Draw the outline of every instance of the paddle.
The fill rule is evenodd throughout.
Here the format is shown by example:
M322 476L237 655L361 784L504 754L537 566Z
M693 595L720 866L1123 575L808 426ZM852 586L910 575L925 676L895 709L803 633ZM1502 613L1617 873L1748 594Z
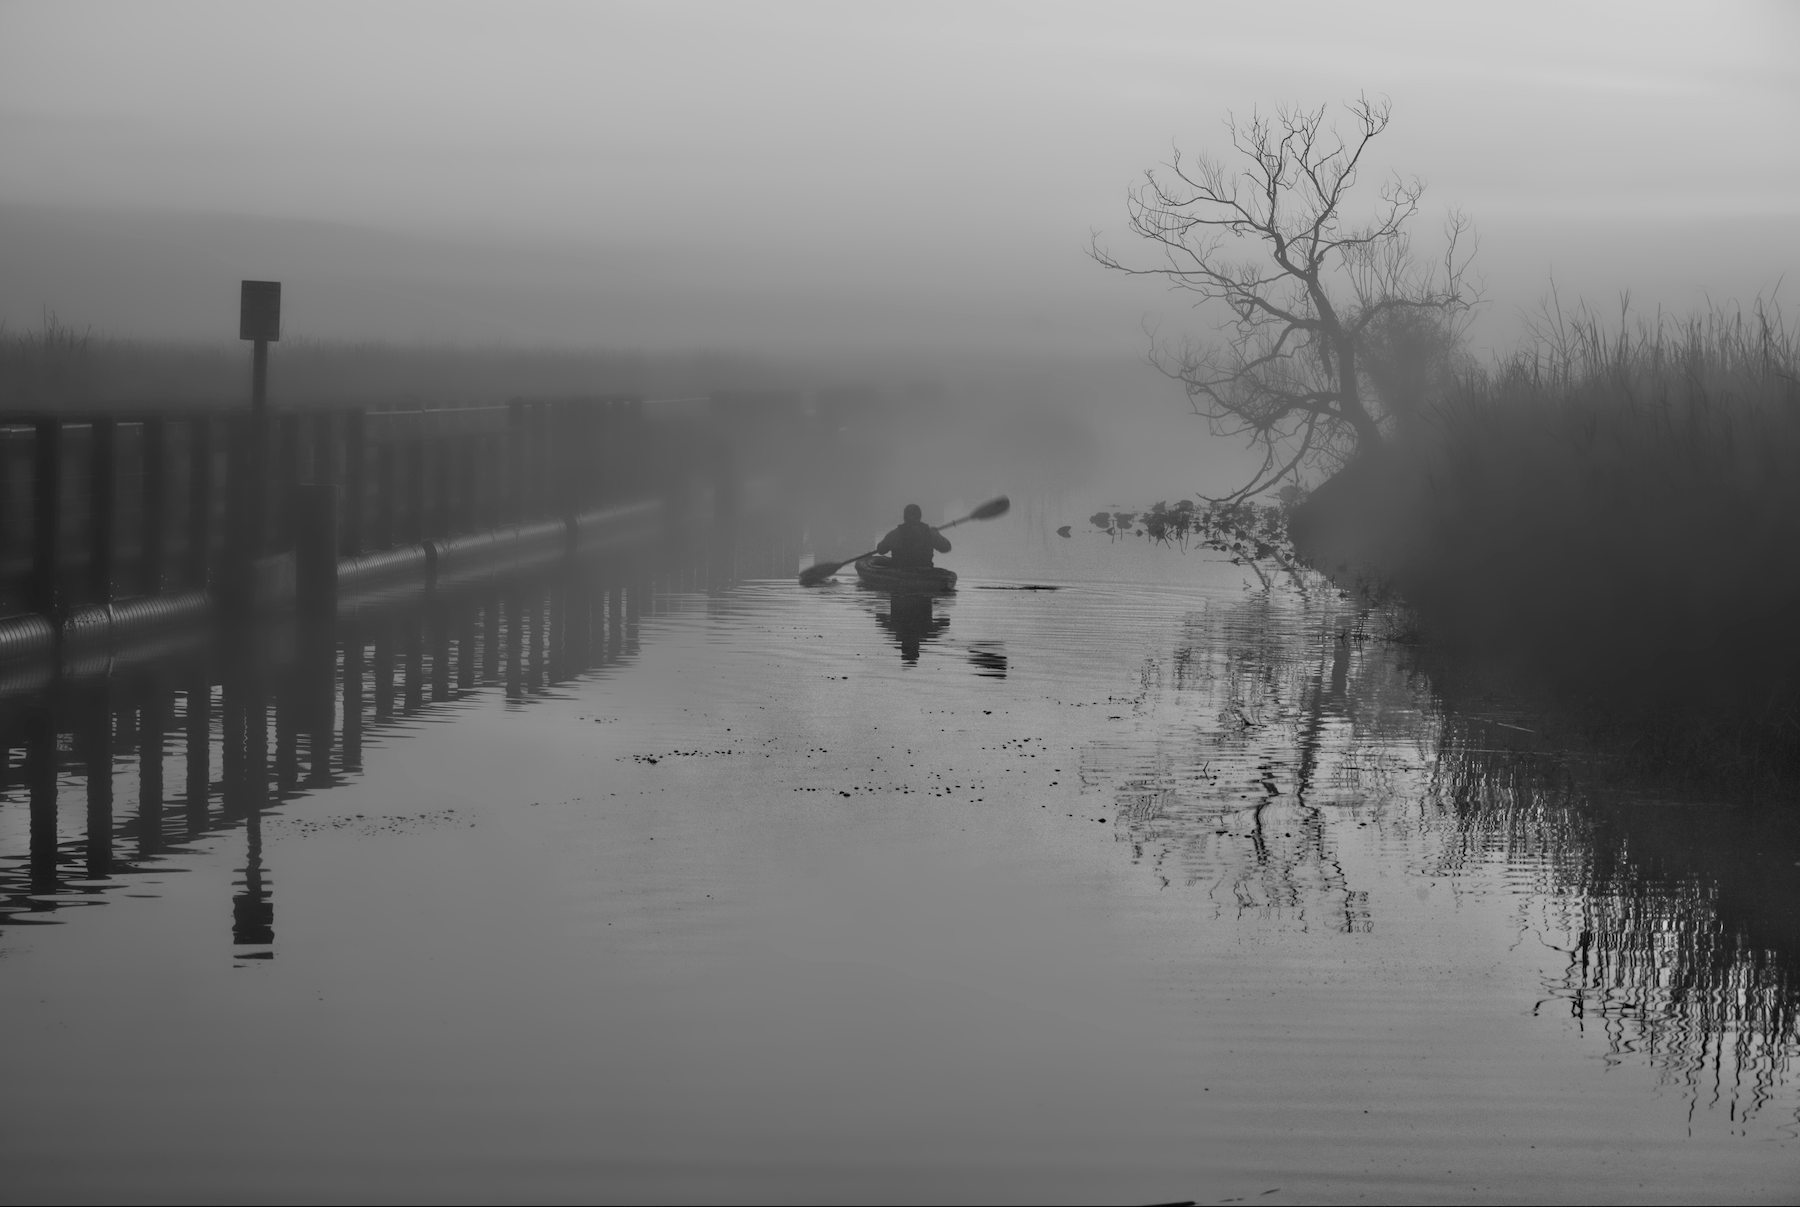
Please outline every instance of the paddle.
M876 552L872 550L837 562L816 563L800 572L798 578L801 586L817 585L836 573L844 567ZM966 516L935 528L942 531L970 521L991 519L1005 514L1010 509L1010 501L1005 495L986 502Z

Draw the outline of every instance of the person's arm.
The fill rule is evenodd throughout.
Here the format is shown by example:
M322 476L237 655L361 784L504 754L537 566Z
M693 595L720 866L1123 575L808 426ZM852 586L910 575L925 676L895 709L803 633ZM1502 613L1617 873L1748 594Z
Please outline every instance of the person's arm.
M937 529L933 528L931 534L933 548L940 553L947 553L951 551L951 541Z
M889 554L893 552L895 531L891 531L881 539L876 548L877 554Z

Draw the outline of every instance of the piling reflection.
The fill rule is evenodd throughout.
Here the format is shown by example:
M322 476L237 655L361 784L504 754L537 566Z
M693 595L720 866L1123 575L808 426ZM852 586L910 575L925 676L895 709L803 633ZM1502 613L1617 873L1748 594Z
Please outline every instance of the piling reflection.
M1113 796L1135 857L1163 881L1202 890L1221 913L1353 933L1384 925L1365 884L1346 871L1348 849L1384 848L1408 860L1426 885L1446 881L1454 891L1487 892L1496 881L1515 899L1520 933L1551 955L1536 1014L1559 1012L1602 1035L1612 1058L1644 1057L1699 1099L1725 1102L1735 1117L1762 1106L1800 1058L1800 864L1800 823L1788 808L1655 799L1616 790L1566 751L1545 750L1500 698L1447 702L1406 646L1367 639L1368 625L1327 605L1295 605L1266 596L1194 612L1170 657L1145 661L1136 698L1118 705L1146 722L1147 737L1094 742L1083 757L1084 782Z
M367 606L319 623L284 618L257 628L198 634L140 666L102 659L54 682L0 690L0 807L25 804L30 818L22 849L0 850L0 927L56 921L58 910L101 903L210 840L242 841L229 908L233 958L267 960L277 952L275 877L264 855L263 834L269 813L360 773L370 750L446 713L473 694L499 689L518 708L571 680L630 662L640 655L640 617L670 592L708 582L709 568L640 551L568 561L533 575ZM790 541L765 541L763 557L733 556L731 571L752 578L787 577L795 559ZM79 826L71 827L63 795L86 804Z
M1189 615L1171 644L1137 666L1135 692L1108 700L1074 699L1108 736L1087 741L1078 766L1083 786L1110 796L1135 860L1222 917L1355 935L1391 925L1395 882L1503 896L1522 940L1545 952L1543 984L1522 986L1539 1013L1597 1033L1616 1059L1648 1059L1686 1091L1753 1113L1792 1077L1800 1047L1795 960L1800 959L1800 822L1783 810L1660 801L1611 789L1492 698L1450 697L1410 648L1369 638L1366 620L1326 604L1265 595L1214 599ZM716 547L668 560L602 555L542 575L473 584L460 592L374 603L323 627L285 623L172 646L158 655L0 694L5 806L29 815L0 856L0 927L50 922L65 908L103 903L211 842L232 853L231 900L216 902L220 945L238 960L269 960L279 953L279 847L264 847L273 820L294 801L354 777L406 731L447 718L478 692L523 708L579 676L604 675L639 658L645 618L670 607L673 593L722 590ZM863 608L875 617L882 644L909 666L949 627L943 600L858 595L845 620L869 638ZM952 658L964 684L1019 675L1014 652L1029 648L1033 677L1052 659L1086 656L1069 634L1037 645L991 629ZM738 552L732 573L785 580L794 562L779 549L762 562ZM1093 656L1113 683L1115 648L1100 635ZM957 629L980 634L981 612L969 607Z

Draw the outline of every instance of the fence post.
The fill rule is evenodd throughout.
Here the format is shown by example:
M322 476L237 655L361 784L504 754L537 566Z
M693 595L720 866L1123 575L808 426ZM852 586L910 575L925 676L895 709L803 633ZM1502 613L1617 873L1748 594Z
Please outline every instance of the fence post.
M605 460L606 451L607 423L613 409L613 402L609 400L593 407L589 413L585 474L585 507L592 508L601 504L606 481Z
M32 606L35 611L52 616L57 610L58 537L61 505L62 425L60 419L50 418L37 421L34 443L34 481Z
M210 555L210 523L212 466L211 420L202 415L190 421L189 450L188 579L191 585L203 589L207 586Z
M322 409L313 416L311 447L311 465L307 480L329 487L335 499L337 484L339 480L337 449L337 413L330 409Z
M623 454L619 459L619 464L631 466L630 472L622 476L631 497L639 497L654 483L653 468L647 463L653 453L648 444L641 399L632 399L627 405L621 435Z
M97 417L92 421L89 494L90 502L90 535L89 588L95 603L104 604L110 602L112 595L114 544L116 449L116 422L108 417Z
M364 412L358 407L344 412L344 439L345 477L342 555L354 557L363 551L363 515L365 500L365 465Z
M165 513L166 423L161 417L149 417L142 422L142 524L140 544L140 590L146 594L158 594L162 589Z
M472 532L489 526L481 522L483 513L488 508L484 499L484 483L481 467L481 435L476 432L467 432L458 439L463 453L463 506L461 510L463 531Z
M452 449L453 437L440 433L431 438L434 486L434 500L431 535L441 539L450 536L453 530L452 501L454 493L454 485L452 479Z
M506 522L516 524L524 520L525 510L524 485L526 481L526 460L524 403L513 401L508 403L503 453L506 463Z
M392 548L395 543L395 452L393 441L389 439L378 443L376 453L376 544L383 549Z
M548 509L550 502L548 451L548 405L544 403L535 403L530 408L530 434L531 460L530 481L533 487L532 518L541 518Z
M406 544L417 544L425 538L425 509L424 476L425 463L423 438L416 433L406 442L407 515Z
M276 428L276 465L274 478L276 491L275 522L272 545L266 552L281 553L293 548L295 528L295 492L299 477L299 416L289 413L278 416Z
M552 494L551 509L556 516L566 522L571 520L575 511L572 486L572 464L574 449L573 431L575 415L575 405L565 401L551 405L547 425L547 450L550 460L548 477Z
M295 485L295 574L297 610L302 617L316 619L335 615L337 590L336 517L331 483L316 481Z
M225 421L224 541L223 562L218 576L223 600L229 612L235 614L246 608L248 592L248 564L254 556L260 530L257 518L252 514L260 495L260 485L253 480L254 443L262 426L260 416L237 414L228 416Z

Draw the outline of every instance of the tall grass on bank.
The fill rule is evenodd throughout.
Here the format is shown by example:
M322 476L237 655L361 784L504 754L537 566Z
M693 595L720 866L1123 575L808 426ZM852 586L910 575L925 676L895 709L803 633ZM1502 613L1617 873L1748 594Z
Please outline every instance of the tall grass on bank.
M1589 309L1549 316L1526 347L1494 369L1465 377L1439 406L1421 446L1400 452L1395 480L1409 482L1406 515L1387 515L1394 582L1437 633L1499 653L1564 687L1627 705L1616 717L1671 709L1708 719L1686 737L1664 734L1672 758L1689 738L1777 752L1800 768L1800 336L1772 303L1760 301L1747 310L1719 308L1679 321L1604 322Z

